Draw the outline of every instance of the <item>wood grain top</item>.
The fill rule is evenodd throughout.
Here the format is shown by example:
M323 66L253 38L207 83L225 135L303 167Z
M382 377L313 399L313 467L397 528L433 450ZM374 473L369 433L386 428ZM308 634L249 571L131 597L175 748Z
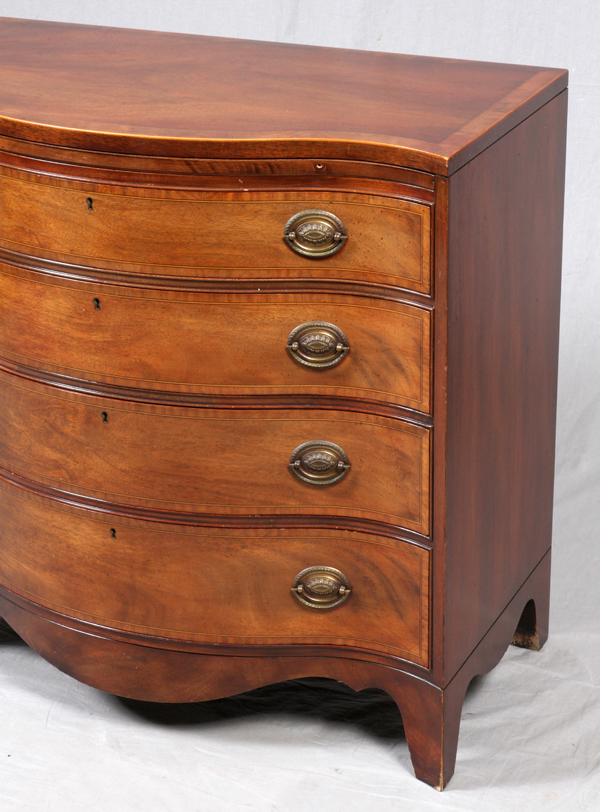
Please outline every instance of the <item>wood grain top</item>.
M568 72L543 68L177 34L0 18L0 135L76 148L144 154L223 158L340 157L400 164L443 174L453 172L565 88Z

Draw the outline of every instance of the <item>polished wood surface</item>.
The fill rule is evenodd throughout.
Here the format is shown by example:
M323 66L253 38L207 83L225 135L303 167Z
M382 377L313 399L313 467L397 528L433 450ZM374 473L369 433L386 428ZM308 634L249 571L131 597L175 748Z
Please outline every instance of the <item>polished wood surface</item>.
M398 540L357 533L317 529L265 531L187 528L143 521L129 522L84 511L69 512L47 499L26 498L19 491L4 484L2 491L5 541L0 551L0 582L12 592L68 616L99 625L170 640L233 646L281 646L285 645L342 646L387 654L428 666L429 647L429 554L426 549ZM337 608L318 610L302 605L290 592L295 576L306 567L324 564L343 571L353 587L349 599Z
M509 642L539 649L547 633L566 98L566 71L0 19L0 559L0 612L36 649L62 670L104 690L159 701L197 701L297 676L327 676L388 691L401 707L416 775L441 790L453 773L463 695L472 676L492 668ZM318 260L297 255L282 240L286 220L309 207L341 216L350 236L340 253ZM299 366L285 349L291 329L311 320L334 323L348 336L351 350L337 367L318 371ZM331 441L348 453L350 470L338 483L318 488L300 481L289 468L290 452L308 440ZM290 591L294 576L309 565L337 567L352 580L352 593L345 603L326 613L303 607Z
M109 192L49 185L39 178L16 179L8 175L0 176L0 246L35 255L93 266L111 264L132 272L139 268L157 275L174 273L176 268L196 277L241 278L301 276L371 279L426 293L430 291L430 206L396 198L329 191L325 194L292 191L286 192L174 192L125 194L121 187L112 187ZM290 218L303 210L329 210L344 222L349 240L339 253L316 260L298 255L283 241L284 227Z
M567 95L563 93L450 179L448 385L446 536L445 680L450 679L551 545L564 181L564 168Z
M456 169L532 113L566 86L566 71L532 67L249 41L6 19L0 19L0 133L29 140L136 153L200 155L216 158L235 148L240 156L250 148L253 157L354 157L410 166L445 174Z
M304 412L231 410L227 411L142 405L77 394L0 374L0 409L4 417L0 427L0 464L6 469L42 483L120 503L187 512L237 515L260 514L343 515L399 524L426 535L429 531L429 430L405 421L339 412ZM343 480L328 486L316 486L301 482L289 469L290 456L296 447L311 440L326 440L344 448L352 466Z
M44 370L75 378L148 390L205 395L266 395L352 397L398 404L422 412L430 411L431 313L428 309L366 298L320 295L155 293L144 290L81 284L65 286L41 275L18 273L0 262L0 356L40 372ZM295 361L286 349L290 332L299 325L313 321L333 323L347 335L351 352L337 367L312 369Z

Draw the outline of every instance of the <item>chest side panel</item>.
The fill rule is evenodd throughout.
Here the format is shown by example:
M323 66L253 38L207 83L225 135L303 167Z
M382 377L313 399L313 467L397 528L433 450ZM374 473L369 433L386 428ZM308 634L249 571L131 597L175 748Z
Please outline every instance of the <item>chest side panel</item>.
M445 679L456 672L550 547L551 539L564 179L565 137L567 97L564 92L449 179L448 383L446 505Z

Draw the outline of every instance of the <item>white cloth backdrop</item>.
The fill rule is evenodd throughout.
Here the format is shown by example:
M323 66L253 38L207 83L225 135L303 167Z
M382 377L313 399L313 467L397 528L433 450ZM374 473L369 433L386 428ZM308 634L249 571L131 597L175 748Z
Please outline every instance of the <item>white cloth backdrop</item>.
M527 812L600 809L600 725L599 542L596 528L600 518L600 245L597 191L600 186L600 6L596 0L369 0L222 0L213 3L202 0L0 0L0 15L152 29L566 68L571 70L558 425L553 591L550 641L540 654L511 648L497 669L471 686L464 709L456 775L443 795L414 780L394 708L383 695L357 695L317 681L202 706L166 708L128 703L85 687L52 668L8 633L0 645L0 812L92 812L261 810L295 812L316 804L333 812L427 810Z

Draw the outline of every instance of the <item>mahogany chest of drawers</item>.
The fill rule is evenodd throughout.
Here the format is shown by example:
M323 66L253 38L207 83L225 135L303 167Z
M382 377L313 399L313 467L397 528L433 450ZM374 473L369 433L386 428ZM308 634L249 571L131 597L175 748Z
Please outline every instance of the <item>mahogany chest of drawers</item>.
M400 708L416 776L442 790L453 773L462 700L470 679L495 665L510 642L539 649L547 635L567 85L566 71L3 19L0 34L0 613L32 647L62 670L102 690L138 699L181 703L223 696L289 678L321 676L389 692Z

